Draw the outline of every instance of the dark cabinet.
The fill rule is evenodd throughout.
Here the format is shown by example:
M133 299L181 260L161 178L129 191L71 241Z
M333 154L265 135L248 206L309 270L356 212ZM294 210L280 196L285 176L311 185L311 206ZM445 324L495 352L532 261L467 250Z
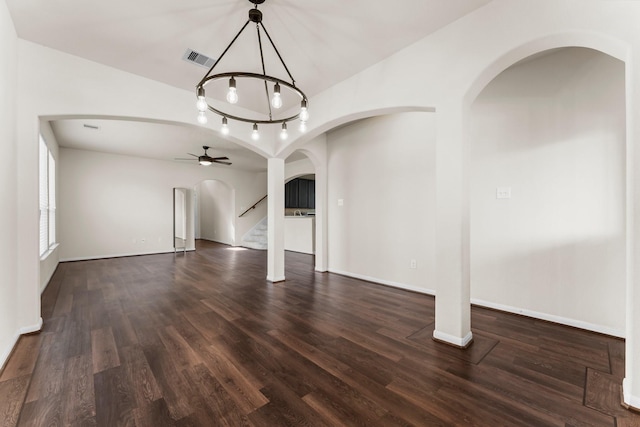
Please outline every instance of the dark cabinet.
M285 207L288 208L315 209L315 180L299 179L294 179L285 184Z

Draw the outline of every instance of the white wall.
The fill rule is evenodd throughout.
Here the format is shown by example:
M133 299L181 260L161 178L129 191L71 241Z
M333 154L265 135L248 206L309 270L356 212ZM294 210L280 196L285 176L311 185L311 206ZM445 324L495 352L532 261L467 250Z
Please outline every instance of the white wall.
M540 315L544 317L623 336L625 323L625 128L624 63L590 49L570 48L512 67L497 77L482 93L473 106L470 126L471 144L471 298ZM512 199L496 200L496 187L511 187Z
M59 246L55 246L54 249L46 253L44 257L40 259L40 287L41 293L46 288L58 265L59 261ZM59 152L59 146L54 134L48 121L44 120L40 120L40 131L43 138L56 163L56 166L58 166ZM59 167L55 167L56 177L56 206L58 205L59 191ZM56 238L56 242L59 242L59 217L56 215L56 229L57 233Z
M315 174L315 168L313 164L309 158L305 157L305 158L298 160L290 162L285 163L285 181L290 181L290 180L303 175Z
M404 113L362 120L327 134L328 156L328 196L329 270L428 292L434 292L434 257L435 172L434 167L435 115L430 113ZM411 259L416 259L417 269L410 269ZM343 200L343 206L338 205L338 199Z
M0 207L0 222L3 226L2 239L0 239L0 368L2 367L16 340L20 331L19 306L17 260L18 229L17 224L17 174L16 161L17 157L16 146L15 116L17 73L17 38L13 24L4 1L0 1L0 153Z
M174 187L189 188L206 179L219 179L227 182L247 199L265 190L255 184L262 174L193 165L180 164L175 162L138 158L65 148L60 148L59 219L60 260L81 259L173 251L173 206L172 191ZM192 221L188 229L188 250L193 248L194 230ZM188 215L193 216L191 190L188 199Z
M235 242L234 223L235 225L235 198L234 191L227 185L220 181L214 180L208 180L201 183L197 186L199 216L200 224L200 238L234 246Z

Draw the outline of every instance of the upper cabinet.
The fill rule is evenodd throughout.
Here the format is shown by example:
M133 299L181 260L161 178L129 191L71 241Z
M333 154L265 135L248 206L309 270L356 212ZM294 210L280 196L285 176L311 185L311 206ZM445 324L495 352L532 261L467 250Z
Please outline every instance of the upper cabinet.
M302 179L298 178L290 181L285 184L285 208L315 209L315 180Z

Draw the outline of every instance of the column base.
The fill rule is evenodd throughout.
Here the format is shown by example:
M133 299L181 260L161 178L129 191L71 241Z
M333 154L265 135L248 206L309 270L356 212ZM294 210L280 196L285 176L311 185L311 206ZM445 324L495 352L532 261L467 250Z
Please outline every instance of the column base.
M434 330L433 335L433 340L439 342L452 346L463 349L467 348L472 344L473 340L473 336L471 330L465 337L461 338L455 336Z
M267 281L274 283L285 281L285 276L273 277L267 276Z
M28 334L37 333L41 331L43 325L43 321L42 317L39 317L38 322L34 325L27 326L20 329L19 332L21 335Z
M631 387L627 378L625 378L622 385L623 393L623 397L622 406L627 409L632 410L636 412L640 412L640 397L631 395L630 390Z

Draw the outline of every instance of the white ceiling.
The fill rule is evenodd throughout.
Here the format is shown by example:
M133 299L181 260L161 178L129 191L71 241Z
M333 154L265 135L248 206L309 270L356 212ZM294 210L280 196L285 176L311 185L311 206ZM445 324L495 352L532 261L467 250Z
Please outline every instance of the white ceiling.
M189 153L196 155L203 154L203 146L212 147L207 153L213 157L228 156L233 165L229 166L215 164L211 167L234 168L253 171L265 171L267 162L265 158L232 142L217 137L215 132L202 126L136 121L84 119L51 120L52 129L61 146L66 147L131 156L173 161L177 158L190 158ZM179 161L192 164L198 167L198 161ZM89 128L84 125L98 127L98 129Z
M6 0L18 34L21 38L190 91L203 76L206 69L182 60L182 55L189 48L214 58L219 55L247 20L247 12L253 6L248 0L115 0L104 2L81 0ZM258 8L265 14L263 22L299 86L310 97L376 63L397 51L490 2L490 0L405 0L393 2L378 0L268 0ZM152 156L150 146L157 147L160 132L143 133L153 126L163 126L168 133L167 125L136 124L132 122L104 124L102 136L88 136L77 123L56 122L54 129L61 145L112 151L147 157ZM254 30L250 25L218 66L216 71L260 71ZM167 150L173 150L172 159L184 151L183 146L201 145L198 131L178 125L172 132L176 142L174 147L166 140ZM265 48L267 73L282 78L286 77L283 68L271 65L277 63ZM109 137L111 127L122 133L107 144L99 144L98 139ZM127 134L136 135L136 141L119 137ZM223 145L220 139L206 145ZM124 146L123 138L133 145Z

